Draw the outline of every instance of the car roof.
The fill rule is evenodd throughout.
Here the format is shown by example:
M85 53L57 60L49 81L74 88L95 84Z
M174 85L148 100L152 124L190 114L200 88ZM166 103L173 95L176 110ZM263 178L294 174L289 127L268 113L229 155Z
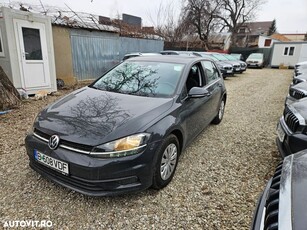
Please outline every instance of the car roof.
M174 63L187 64L191 63L195 61L208 60L212 61L211 60L207 58L195 56L190 56L172 55L163 55L159 56L142 56L131 58L126 61L128 61L132 62L133 61L144 61L163 62L169 62Z
M159 53L152 53L154 52L150 53L145 53L139 52L135 52L133 53L128 53L124 56L137 56L135 55L140 56L144 56L149 55L147 56L154 55L162 55Z

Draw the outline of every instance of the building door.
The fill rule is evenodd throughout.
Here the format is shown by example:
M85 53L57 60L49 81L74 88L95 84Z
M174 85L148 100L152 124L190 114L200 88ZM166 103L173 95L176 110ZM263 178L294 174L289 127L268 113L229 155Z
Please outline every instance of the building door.
M32 22L21 20L15 20L14 23L16 27L15 30L17 42L19 60L21 64L21 69L20 71L22 79L22 85L26 90L31 89L37 89L50 87L50 77L48 57L46 36L45 29L45 25L42 23Z

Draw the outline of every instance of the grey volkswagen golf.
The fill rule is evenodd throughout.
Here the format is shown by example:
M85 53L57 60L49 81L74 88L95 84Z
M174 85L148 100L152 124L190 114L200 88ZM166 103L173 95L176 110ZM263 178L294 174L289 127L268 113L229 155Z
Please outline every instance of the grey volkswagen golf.
M32 168L45 177L66 187L84 194L95 196L113 195L143 190L150 187L160 189L166 186L173 178L180 154L193 139L207 126L211 123L218 124L222 121L226 100L226 91L222 76L214 62L204 58L196 57L166 56L152 56L132 58L119 64L90 85L73 92L42 110L35 119L32 131L25 139L27 152Z

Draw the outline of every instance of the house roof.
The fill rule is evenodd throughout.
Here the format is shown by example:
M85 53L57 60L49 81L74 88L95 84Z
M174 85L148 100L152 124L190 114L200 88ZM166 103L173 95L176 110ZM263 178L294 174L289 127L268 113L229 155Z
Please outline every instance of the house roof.
M51 17L51 23L55 25L71 27L72 28L81 28L95 30L111 32L119 32L119 28L109 25L99 24L99 16L88 13L80 12L76 12L70 9L64 9L57 7L51 6L35 5L24 3L13 2L8 4L3 4L3 5L15 10L21 10L39 14L44 15Z
M285 35L275 33L276 34L271 35L270 37L277 40L282 41L289 41L291 40L284 36Z
M273 21L261 21L257 22L248 22L243 25L243 27L247 27L250 35L254 35L267 34L269 30L270 26L271 26Z

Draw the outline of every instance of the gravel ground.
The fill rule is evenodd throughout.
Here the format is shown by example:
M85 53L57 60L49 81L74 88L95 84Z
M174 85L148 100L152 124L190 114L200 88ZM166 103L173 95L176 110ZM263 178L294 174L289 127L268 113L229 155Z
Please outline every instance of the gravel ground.
M47 101L25 101L20 108L8 114L0 116L0 187L0 229L5 221L24 220L51 220L55 229L92 229L96 228L107 229L249 229L250 224L257 199L280 159L275 144L275 129L279 118L282 114L284 99L287 93L292 74L292 70L262 69L249 69L243 74L225 80L228 93L228 99L224 119L221 124L217 126L211 125L187 148L181 158L173 181L164 189L160 191L148 190L140 193L114 197L93 198L82 195L52 183L42 178L35 172L29 168L24 143L25 134L31 127L32 121L39 110L52 101L56 100L59 96L48 96Z

